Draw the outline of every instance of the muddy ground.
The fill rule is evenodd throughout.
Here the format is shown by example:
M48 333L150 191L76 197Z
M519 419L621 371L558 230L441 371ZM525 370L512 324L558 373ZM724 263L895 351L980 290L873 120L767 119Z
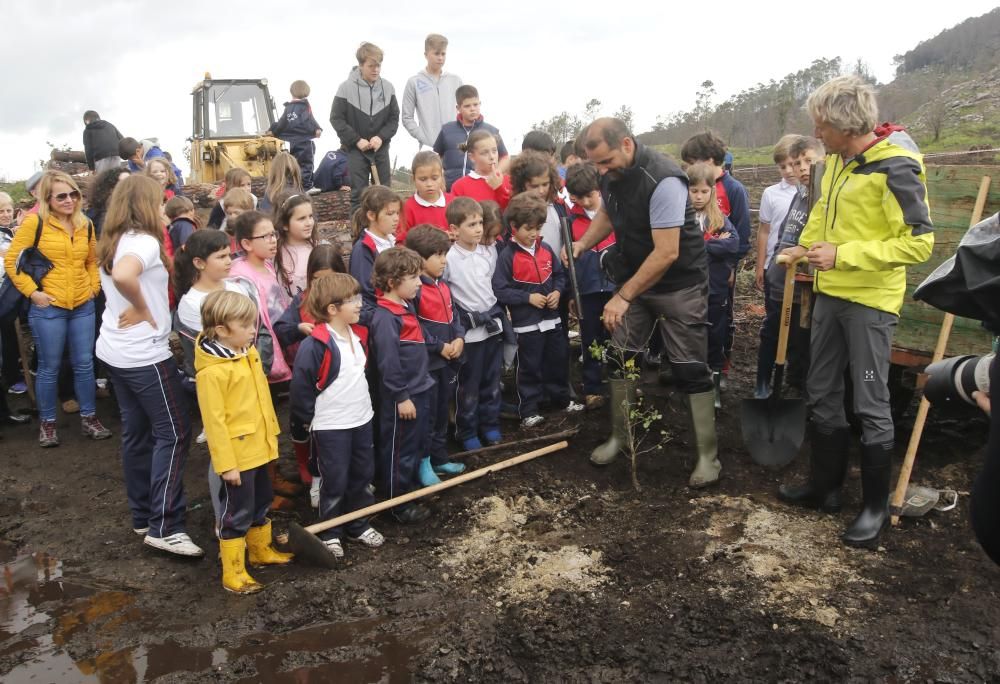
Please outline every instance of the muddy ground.
M776 501L776 485L805 471L802 457L782 474L752 465L739 437L739 399L749 393L757 323L749 316L741 327L735 366L719 424L724 479L717 487L696 493L685 486L694 455L686 415L648 373L644 390L662 408L670 438L663 451L645 456L640 465L641 492L633 491L625 462L595 470L586 457L604 433L605 413L548 421L531 433L542 434L577 424L583 429L568 449L448 492L431 501L435 516L425 525L404 527L382 517L375 522L389 542L376 552L349 546L347 563L333 572L298 565L254 571L269 589L249 598L222 591L206 486L207 450L193 445L186 476L189 532L209 552L204 560L186 562L148 550L130 528L116 441L86 442L76 434L76 417L60 416L61 448L38 450L35 430L7 428L0 446L0 555L6 585L0 585L0 678L5 682L115 682L690 681L995 681L1000 679L1000 571L981 553L969 529L967 493L982 457L986 423L973 414L947 419L931 415L914 480L963 492L958 509L908 521L886 536L878 552L846 549L837 538L859 505L857 473L849 480L846 511L833 517L795 510ZM100 415L112 429L119 428L113 400L101 400ZM898 425L899 458L909 435L912 416ZM469 459L474 468L511 454ZM296 517L312 521L304 501ZM526 436L508 422L507 437Z

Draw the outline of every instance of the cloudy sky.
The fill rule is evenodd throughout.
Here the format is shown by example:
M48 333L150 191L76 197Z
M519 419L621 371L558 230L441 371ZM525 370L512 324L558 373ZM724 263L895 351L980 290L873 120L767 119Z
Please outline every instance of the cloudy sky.
M624 103L633 108L638 131L647 130L659 115L692 107L699 83L714 80L720 98L799 69L818 58L841 56L847 64L862 57L882 82L892 79L892 58L964 19L990 11L998 0L953 0L926 11L888 10L885 4L853 0L829 2L595 2L587 0L481 3L431 2L282 2L254 0L211 2L126 0L3 2L4 39L0 49L5 70L0 122L0 178L19 179L28 176L49 152L48 143L82 149L82 112L94 108L129 137L157 137L183 167L182 151L191 132L191 88L209 70L215 78L268 78L279 112L290 82L301 77L311 84L313 109L325 132L317 142L319 152L339 146L328 118L334 92L354 63L354 52L361 40L373 41L386 51L382 74L401 94L407 78L423 67L423 36L432 31L450 38L447 68L480 89L485 119L500 128L509 147L516 148L533 123L565 110L580 112L591 97L601 100L608 115ZM418 146L401 127L390 149L407 166Z

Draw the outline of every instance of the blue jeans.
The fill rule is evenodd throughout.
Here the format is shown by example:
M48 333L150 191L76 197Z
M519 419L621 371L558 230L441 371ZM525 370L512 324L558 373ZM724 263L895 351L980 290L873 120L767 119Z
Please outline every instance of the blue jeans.
M94 416L96 412L96 394L94 370L95 312L93 299L72 310L54 306L40 307L31 304L28 319L36 347L38 362L36 390L40 419L46 421L54 421L56 417L59 372L62 363L65 346L69 344L69 357L73 372L76 397L80 405L80 415L84 417Z

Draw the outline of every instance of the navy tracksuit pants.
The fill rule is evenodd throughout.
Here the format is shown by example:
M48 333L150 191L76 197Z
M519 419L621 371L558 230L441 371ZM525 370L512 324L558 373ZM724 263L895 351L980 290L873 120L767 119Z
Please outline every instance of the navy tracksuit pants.
M266 464L240 472L241 482L238 487L220 479L219 497L221 508L219 535L220 539L236 539L245 537L250 527L258 527L266 524L273 497L272 485Z
M421 488L418 474L420 461L426 454L430 424L430 390L409 396L416 408L417 419L404 420L399 417L397 403L390 397L382 396L379 416L380 424L379 449L379 494L386 499L396 497Z
M186 504L183 487L183 476L189 448L191 427L188 393L184 390L178 368L171 358L156 364L134 368L107 367L121 413L121 454L129 506L132 513L134 529L149 528L148 536L160 538L185 530L185 516Z
M374 476L375 466L373 439L373 424L371 420L362 426L340 430L316 430L311 433L312 454L321 477L319 505L319 520L324 521L369 506L375 501L369 487ZM358 537L370 527L365 518L323 531L318 535L322 540L342 539L345 532L353 537Z
M449 422L449 403L455 392L457 381L456 373L448 363L441 367L430 371L430 375L435 381L435 385L429 391L429 406L430 418L429 422L427 455L431 457L431 463L436 466L448 463L447 443Z
M564 331L559 327L544 332L538 331L518 332L518 344L516 378L519 415L522 419L539 413L539 408L543 395L547 396L552 406L557 409L564 408L569 404L568 377L568 346Z
M308 190L313 187L313 175L315 148L315 143L311 140L295 142L290 144L290 154L295 158L299 165L301 170L303 190Z
M609 339L609 335L601 320L604 307L613 296L612 292L598 292L590 294L581 295L582 315L579 322L582 342L582 349L583 361L582 368L583 390L585 395L594 395L602 393L604 385L602 376L603 362L600 358L595 358L590 349L591 345L595 342L604 347Z
M459 441L470 439L491 430L499 430L501 397L500 382L503 351L503 335L498 334L479 342L466 343L464 350L464 362L459 370L456 391L456 433Z

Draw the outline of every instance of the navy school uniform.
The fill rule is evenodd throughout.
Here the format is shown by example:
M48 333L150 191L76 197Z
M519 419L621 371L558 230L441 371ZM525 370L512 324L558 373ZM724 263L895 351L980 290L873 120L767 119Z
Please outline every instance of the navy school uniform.
M376 291L372 281L375 260L379 252L374 240L366 231L354 242L349 261L349 272L360 284L363 303L359 323L364 326L369 326L376 307Z
M399 304L380 295L368 329L381 384L379 389L377 486L383 498L392 498L420 488L418 473L420 460L427 454L430 409L429 404L431 391L435 383L428 371L428 355L422 330L412 304L408 303ZM397 404L411 400L416 408L416 419L404 420L399 417ZM402 506L394 512L402 512Z
M320 488L319 519L324 520L372 505L373 497L369 488L374 476L375 461L373 439L373 420L348 429L318 429L307 434L311 437L310 469L322 477ZM293 426L309 426L313 423L317 397L334 383L340 374L342 361L340 350L327 325L317 324L310 335L302 341L296 358L290 390L291 418ZM352 537L358 537L369 528L368 519L364 518L322 532L319 536L324 540L341 539L345 532ZM350 327L361 340L362 352L367 354L368 330L358 324Z
M708 310L709 333L708 338L708 363L713 371L721 371L725 362L725 349L730 323L731 299L732 290L729 285L729 280L733 270L733 264L740 245L740 236L728 218L724 218L724 225L720 232L729 232L729 238L706 237L705 245L708 257L709 269L709 287Z
M452 361L447 360L439 354L444 344L458 338L464 338L465 331L454 311L450 289L443 280L436 280L421 274L421 287L413 303L423 332L428 356L428 370L435 383L430 392L430 427L427 453L430 457L432 465L442 465L448 462L447 441L449 402L455 391L457 378L456 369L458 360Z
M568 387L568 345L557 309L537 308L529 304L529 296L534 293L545 295L558 291L562 295L566 290L566 277L561 263L548 245L540 239L535 243L534 254L514 240L501 252L493 278L493 286L498 302L507 307L511 317L512 326L518 337L517 368L516 382L518 395L519 415L524 418L537 414L543 394L547 395L554 408L565 408L570 402Z
M604 307L614 294L615 285L604 273L600 265L601 253L615 243L615 237L613 233L599 244L577 257L575 266L582 309L580 320L580 328L583 358L582 373L584 395L599 395L603 389L602 369L603 363L591 353L590 347L595 342L604 347L610 338L602 320ZM579 240L590 226L591 219L581 205L575 205L569 214L572 219L571 227L574 240Z
M313 140L321 129L313 114L307 99L295 99L284 103L284 110L281 116L271 129L274 136L289 143L291 154L299 164L301 170L303 189L308 190L313 186L313 170L315 150L315 144Z

